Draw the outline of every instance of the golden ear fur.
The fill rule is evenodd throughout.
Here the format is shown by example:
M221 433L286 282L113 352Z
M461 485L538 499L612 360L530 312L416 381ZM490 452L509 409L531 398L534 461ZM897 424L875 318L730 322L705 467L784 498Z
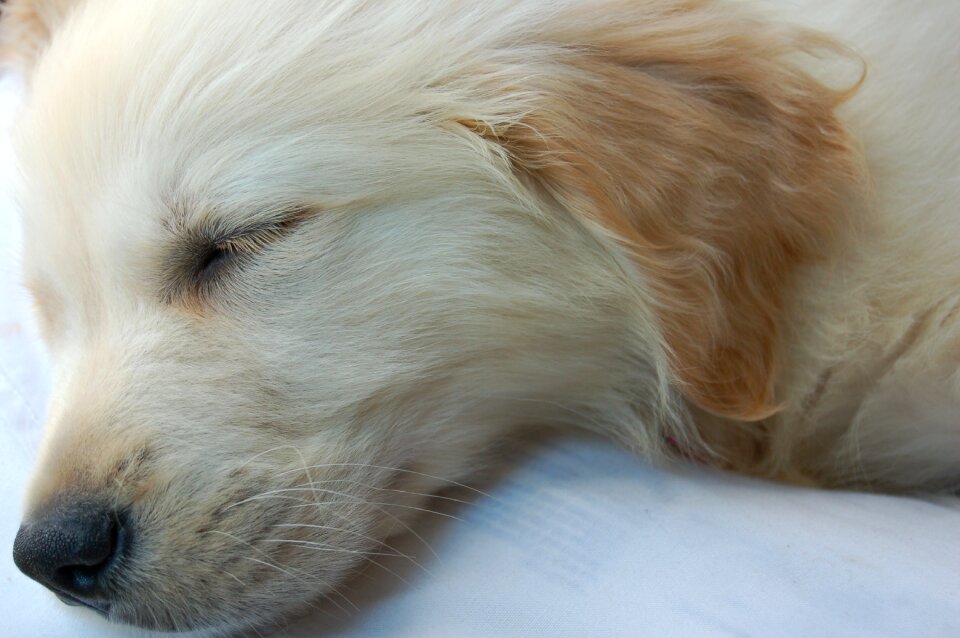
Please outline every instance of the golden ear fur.
M5 0L0 6L0 61L6 66L11 66L23 72L29 72L39 55L48 44L55 29L64 19L72 7L78 4L80 0Z
M795 59L802 54L844 51L822 36L783 29L740 15L734 4L705 1L637 2L614 0L556 21L556 32L545 34L556 51L533 62L517 60L515 85L524 94L524 113L515 120L498 125L494 117L468 124L503 147L526 180L567 209L626 243L653 296L662 338L679 386L690 401L712 413L742 420L759 420L777 411L773 393L788 286L796 270L824 256L841 227L849 222L848 197L859 180L859 160L833 110L851 93L829 89L799 67Z

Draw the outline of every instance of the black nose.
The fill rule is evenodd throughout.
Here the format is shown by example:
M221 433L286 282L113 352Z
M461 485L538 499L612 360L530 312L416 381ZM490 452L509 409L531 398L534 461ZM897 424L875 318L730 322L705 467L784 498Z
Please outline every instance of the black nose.
M64 602L88 606L102 613L109 611L109 576L126 543L127 532L120 516L110 508L90 503L71 503L54 506L41 516L22 525L15 539L13 555L17 567L25 574L54 591Z

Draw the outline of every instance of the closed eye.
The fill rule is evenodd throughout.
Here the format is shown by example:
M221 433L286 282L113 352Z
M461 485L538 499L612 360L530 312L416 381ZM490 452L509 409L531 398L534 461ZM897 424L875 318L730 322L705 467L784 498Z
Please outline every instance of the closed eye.
M243 266L241 261L255 256L262 252L266 247L287 235L292 229L292 224L278 223L253 227L237 231L221 239L207 243L198 254L195 277L198 284L205 284L213 281L228 268Z
M301 210L298 215L289 215L277 222L262 224L238 230L216 241L209 242L200 253L197 265L196 280L199 285L209 284L214 282L229 269L242 267L244 262L248 261L263 252L265 248L287 236L304 218Z
M202 255L200 261L197 276L199 280L209 280L214 277L219 268L232 256L231 248L224 246L215 246Z
M228 277L238 273L274 243L289 235L310 214L308 209L295 209L278 216L277 221L264 222L228 231L200 228L187 233L171 263L171 272L166 279L162 295L168 303L187 295L197 301L208 299L227 283Z

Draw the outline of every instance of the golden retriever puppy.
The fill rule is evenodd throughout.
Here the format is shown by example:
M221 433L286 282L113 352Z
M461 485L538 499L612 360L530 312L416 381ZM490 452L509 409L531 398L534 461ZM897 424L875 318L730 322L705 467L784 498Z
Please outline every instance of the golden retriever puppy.
M13 555L21 569L71 603L86 605L119 622L160 629L232 628L268 622L330 593L379 542L406 526L431 493L476 471L490 447L528 426L576 426L602 432L656 461L682 457L776 479L897 491L956 490L960 487L960 91L957 87L959 3L881 0L802 0L792 16L782 6L720 0L9 0L2 25L4 54L25 76L25 103L15 131L25 229L25 270L56 371L47 429Z

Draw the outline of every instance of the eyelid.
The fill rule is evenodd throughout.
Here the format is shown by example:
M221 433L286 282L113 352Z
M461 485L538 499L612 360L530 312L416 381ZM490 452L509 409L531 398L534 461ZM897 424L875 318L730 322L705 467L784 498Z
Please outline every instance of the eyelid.
M255 252L268 244L280 239L288 233L289 229L277 224L265 224L263 225L244 229L229 235L218 241L213 242L213 247L234 252Z
M217 240L205 242L207 247L198 260L195 273L196 291L202 295L210 292L209 288L220 280L223 270L231 267L238 258L253 257L263 251L267 246L286 237L307 217L309 211L305 209L295 209L283 214L279 219L248 226L222 236ZM243 266L240 264L232 267Z
M313 213L309 209L297 207L277 215L277 219L258 223L237 229L210 242L211 245L222 248L245 249L258 249L274 241L282 238L289 233Z
M267 219L232 228L228 228L212 219L206 224L189 227L182 215L175 215L168 225L177 240L171 246L171 253L165 261L159 285L159 298L166 304L179 302L198 311L203 311L203 301L216 295L230 273L242 269L245 263L254 259L271 244L284 238L321 209L317 207L292 206L285 209L278 208ZM209 269L211 260L223 261ZM213 255L220 250L224 255Z

